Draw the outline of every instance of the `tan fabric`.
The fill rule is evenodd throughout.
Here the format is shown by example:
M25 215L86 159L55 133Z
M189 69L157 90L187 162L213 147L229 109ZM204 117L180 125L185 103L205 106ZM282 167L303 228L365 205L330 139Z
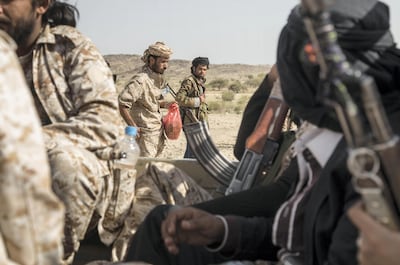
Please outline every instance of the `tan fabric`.
M140 151L142 157L156 157L160 156L166 145L167 139L163 126L159 131L149 132L143 130L138 139L138 143L140 148L141 153Z
M169 58L172 53L172 50L164 43L159 41L149 46L148 49L145 50L143 55L141 59L143 62L147 64L149 56L151 55L159 57Z
M32 265L50 265L61 264L64 209L61 203L51 190L50 172L41 130L39 120L34 108L34 104L24 79L17 57L11 48L12 42L6 34L0 30L0 150L0 264L5 265L11 264Z
M119 234L132 205L135 194L134 192L136 180L136 170L131 170L121 169L121 173L113 172L112 179L111 177L107 179L105 194L109 194L104 203L107 206L99 225L98 230L103 243L110 246L115 240ZM107 190L108 187L112 187L112 190Z
M124 224L124 228L113 246L112 255L114 261L121 260L125 257L130 240L136 231L138 226L144 219L149 212L157 205L163 204L188 205L198 203L212 199L212 196L185 173L181 170L173 165L168 163L158 162L152 162L148 164L146 171L136 179L135 194L135 198L133 206Z
M165 146L166 137L163 132L162 119L162 115L160 111L161 88L165 86L166 83L162 75L159 74L152 71L148 67L144 67L142 72L134 76L120 93L118 98L119 104L129 109L132 118L140 130L140 136L138 141L141 151L141 156L146 157L156 157L160 155Z
M66 218L64 248L66 259L71 262L74 252L79 248L79 241L83 238L89 227L90 222L95 213L96 220L103 216L108 206L113 184L110 167L112 164L95 156L108 146L112 146L123 131L122 125L117 106L117 94L112 77L112 73L100 53L90 40L80 34L75 28L66 26L58 26L50 29L47 25L39 37L33 51L32 60L33 67L32 72L33 88L51 123L43 127L46 145L48 151L54 190L66 206Z

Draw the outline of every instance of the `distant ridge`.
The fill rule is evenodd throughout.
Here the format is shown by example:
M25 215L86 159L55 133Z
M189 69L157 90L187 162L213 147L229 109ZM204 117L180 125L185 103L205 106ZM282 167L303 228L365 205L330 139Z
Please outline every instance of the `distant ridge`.
M211 64L207 76L208 82L218 78L232 80L244 80L251 75L253 76L264 75L269 72L271 65L258 65L236 64ZM116 54L114 55L104 55L105 59L110 63L113 73L117 75L117 85L118 89L121 89L133 74L140 71L143 65L140 55L124 54ZM169 64L169 68L166 72L166 77L169 83L174 87L178 87L181 80L190 74L191 60L171 59Z

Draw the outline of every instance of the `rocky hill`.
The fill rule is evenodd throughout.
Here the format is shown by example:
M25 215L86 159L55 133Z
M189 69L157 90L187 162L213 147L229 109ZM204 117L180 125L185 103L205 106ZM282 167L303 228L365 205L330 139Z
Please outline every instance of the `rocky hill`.
M207 74L207 83L217 79L224 79L232 81L237 80L240 82L244 82L250 78L259 77L263 77L270 69L270 65L257 65L235 64L212 64ZM110 63L113 73L117 75L117 88L121 90L124 85L132 75L141 70L143 63L140 59L140 55L119 54L117 55L105 55L106 60ZM170 85L174 88L178 88L180 83L190 72L191 61L187 60L171 59L169 65L169 67L165 74Z

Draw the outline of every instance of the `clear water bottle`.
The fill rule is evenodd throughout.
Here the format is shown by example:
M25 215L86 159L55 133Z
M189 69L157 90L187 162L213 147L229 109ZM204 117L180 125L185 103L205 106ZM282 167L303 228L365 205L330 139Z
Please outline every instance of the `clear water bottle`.
M115 153L116 157L114 165L115 169L121 169L119 170L128 169L126 170L134 169L137 161L140 154L140 150L138 145L136 141L137 132L137 128L133 126L127 126L125 129L125 136L116 144L115 149Z
M134 198L134 192L136 180L136 163L140 154L140 150L136 140L137 132L137 128L132 126L127 126L125 129L125 136L118 142L116 144L113 151L114 159L113 157L114 164L112 177L107 179L108 183L107 187L111 188L106 190L106 194L110 196L107 204L105 204L104 217L100 220L98 228L102 235L102 241L108 245L115 241L117 235L116 231L122 227L131 208L131 205Z

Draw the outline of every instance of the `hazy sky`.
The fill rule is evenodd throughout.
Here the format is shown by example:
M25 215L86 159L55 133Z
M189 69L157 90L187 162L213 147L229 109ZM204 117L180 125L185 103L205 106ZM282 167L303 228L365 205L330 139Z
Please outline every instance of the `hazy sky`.
M301 1L297 0L160 0L70 0L70 3L76 3L81 16L77 26L85 35L91 38L103 54L142 54L149 44L159 40L163 41L173 49L174 53L172 59L181 59L190 60L197 56L206 56L210 58L210 62L218 64L227 63L260 64L271 64L275 62L276 47L279 34L292 8ZM400 0L383 0L391 7L391 15L392 29L396 41L400 41L400 13L395 14L394 10L400 10Z

